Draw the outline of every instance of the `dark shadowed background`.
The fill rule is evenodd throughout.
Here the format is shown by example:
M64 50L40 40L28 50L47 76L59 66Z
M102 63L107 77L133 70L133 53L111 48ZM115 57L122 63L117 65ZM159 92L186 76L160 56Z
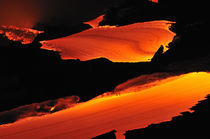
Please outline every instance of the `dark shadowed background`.
M29 27L33 26L38 23L57 24L73 25L86 21L90 20L102 14L111 6L113 6L119 2L122 2L122 0L0 0L0 24L13 25Z

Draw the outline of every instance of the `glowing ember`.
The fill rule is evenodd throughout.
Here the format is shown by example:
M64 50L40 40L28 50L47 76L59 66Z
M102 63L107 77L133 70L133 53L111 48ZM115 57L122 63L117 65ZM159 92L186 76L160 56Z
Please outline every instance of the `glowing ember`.
M38 34L43 33L42 31L38 31L33 29L26 28L22 28L13 26L0 26L0 34L4 34L9 40L15 41L19 41L23 44L28 44L32 42L33 42L33 41Z
M50 112L54 111L55 107L52 107L50 110Z
M115 95L107 97L92 100L85 103L81 103L69 109L41 117L33 118L22 120L11 125L0 126L0 138L12 139L17 138L25 139L32 138L70 138L76 139L87 138L91 138L116 129L118 137L121 138L123 133L128 130L136 129L145 127L153 123L157 123L169 120L174 116L178 116L180 112L187 111L199 101L205 98L210 89L210 74L202 72L200 73L189 73L189 74L180 76L174 80L166 79L168 81L146 89L116 96Z
M158 3L160 1L156 0L149 0L155 3Z
M41 116L49 114L65 109L70 108L76 105L79 101L79 97L75 96L68 96L70 97L66 97L54 100L50 100L40 103L36 103L19 107L11 110L7 111L0 112L0 125L3 124L12 123L21 119L27 118L28 117L37 116Z
M171 42L175 34L169 30L170 22L168 21L150 21L152 22L138 23L134 24L125 26L117 27L103 26L94 28L63 38L47 41L45 41L42 48L47 49L60 51L63 59L73 59L88 60L97 58L101 57L105 57L112 61L117 62L131 62L148 61L148 59L151 59L155 52L159 49L160 45L166 46L169 42Z

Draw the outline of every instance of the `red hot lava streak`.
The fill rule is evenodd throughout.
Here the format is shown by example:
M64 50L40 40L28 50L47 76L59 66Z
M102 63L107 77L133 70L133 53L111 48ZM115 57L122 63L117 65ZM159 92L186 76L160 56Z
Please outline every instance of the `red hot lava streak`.
M158 3L160 1L158 0L149 0L155 3Z

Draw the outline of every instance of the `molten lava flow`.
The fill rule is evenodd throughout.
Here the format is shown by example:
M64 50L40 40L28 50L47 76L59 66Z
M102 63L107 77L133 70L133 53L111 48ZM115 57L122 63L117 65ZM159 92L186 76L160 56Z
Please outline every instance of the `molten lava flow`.
M210 87L210 73L199 72L201 73L191 73L184 75L172 80L170 78L165 80L165 82L161 82L155 86L138 91L128 93L116 96L117 95L92 100L85 103L81 103L70 109L68 109L49 115L41 117L25 119L10 125L0 126L0 138L5 138L10 139L19 138L23 139L32 138L72 138L76 139L83 138L90 138L116 129L118 137L122 139L122 135L125 131L145 127L153 123L157 123L169 120L174 116L180 115L179 113L187 110L201 100L209 93Z
M33 41L38 34L42 33L42 31L38 31L33 29L26 28L22 28L14 26L10 26L12 25L8 26L0 26L0 34L4 34L9 40L15 41L19 41L23 44L28 44L32 42L33 42Z
M119 62L132 62L147 61L151 58L161 45L167 45L173 38L175 34L168 30L170 25L168 21L150 21L152 22L138 23L134 24L120 27L100 27L94 28L63 38L47 41L43 42L43 48L47 49L60 51L63 59L73 59L88 60L103 57L107 58L112 61Z

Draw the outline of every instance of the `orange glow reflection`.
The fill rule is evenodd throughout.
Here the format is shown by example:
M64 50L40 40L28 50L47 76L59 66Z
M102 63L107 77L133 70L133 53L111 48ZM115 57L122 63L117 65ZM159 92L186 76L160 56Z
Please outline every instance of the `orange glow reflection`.
M81 103L72 108L49 115L35 118L30 118L8 125L0 126L0 138L6 139L22 138L20 139L37 138L51 138L53 139L66 138L70 137L74 139L89 138L108 132L112 130L116 129L119 138L122 138L122 135L125 131L145 127L150 124L162 122L170 119L174 116L179 115L180 112L186 111L200 100L204 99L209 92L210 88L210 74L202 72L198 73L191 73L180 76L173 80L169 79L165 79L165 82L161 82L155 86L142 90L120 95L115 95L92 100L84 103Z
M40 11L36 3L36 2L29 0L0 0L0 25L7 25L5 26L11 25L20 27L24 27L31 28L39 21L40 17Z
M42 48L60 51L63 59L73 59L88 60L103 57L107 58L112 61L117 62L131 62L148 61L148 59L151 59L155 52L159 49L160 45L166 45L171 42L175 34L168 30L170 25L168 21L150 21L152 22L138 23L134 24L125 26L117 27L98 27L94 28L66 37L58 39L43 42L43 46Z

